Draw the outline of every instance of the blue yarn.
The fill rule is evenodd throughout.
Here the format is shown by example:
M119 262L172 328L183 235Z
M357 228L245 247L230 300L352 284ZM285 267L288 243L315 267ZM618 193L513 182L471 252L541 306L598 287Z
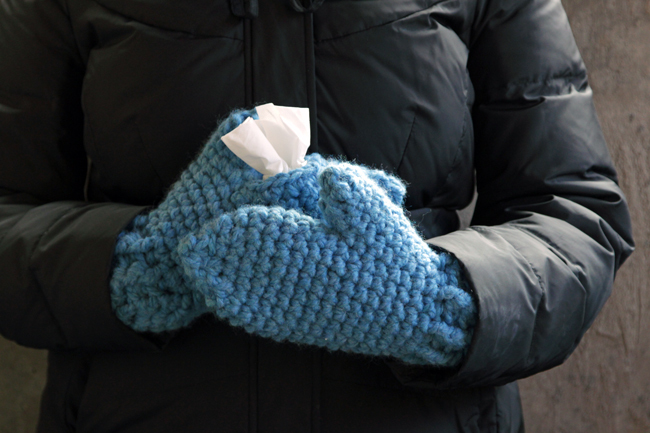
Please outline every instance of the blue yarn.
M282 206L287 209L296 209L315 218L320 218L321 214L318 205L319 187L316 174L324 167L339 164L337 160L327 160L317 154L307 155L307 166L263 180L262 175L244 163L226 147L220 138L250 117L257 117L255 110L240 110L232 113L212 135L199 155L181 175L158 207L147 214L136 217L130 227L118 236L114 254L114 264L110 285L112 307L119 319L135 330L157 332L176 329L189 325L196 317L207 311L203 295L192 289L181 268L176 251L179 239L188 234L197 232L206 222L243 206L253 204ZM368 174L384 187L396 203L401 203L405 192L402 185L381 171L366 169Z
M178 254L185 271L198 291L204 295L206 305L219 317L252 333L280 341L287 341L364 354L395 357L409 363L443 366L452 366L460 362L469 345L476 316L476 308L470 295L464 290L459 263L447 253L435 253L424 243L399 206L363 167L340 162L320 169L318 179L320 186L320 217L278 206L243 206L205 224L199 232L191 232L179 243ZM394 177L389 184L400 183Z

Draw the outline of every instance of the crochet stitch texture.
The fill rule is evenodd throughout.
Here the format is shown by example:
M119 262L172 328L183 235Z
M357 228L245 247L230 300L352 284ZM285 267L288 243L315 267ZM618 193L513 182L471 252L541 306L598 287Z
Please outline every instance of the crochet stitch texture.
M280 341L288 341L371 355L393 356L409 363L448 366L459 363L469 345L477 312L472 297L462 287L461 273L458 262L446 253L436 253L422 240L402 210L378 183L360 166L342 163L323 168L319 173L321 217L315 217L306 213L277 206L245 206L207 223L199 233L192 232L179 244L178 253L187 275L217 316L252 333Z
M278 205L288 209L298 209L308 215L319 218L317 172L326 166L339 164L337 160L327 160L316 154L307 155L307 166L263 180L262 175L247 165L230 151L220 138L243 122L248 117L257 117L255 110L234 112L218 127L198 156L181 175L160 205L147 214L136 217L131 225L119 235L114 252L114 263L110 286L112 307L119 319L135 330L157 332L177 329L186 326L199 315L208 311L202 294L191 288L179 264L176 248L180 239L189 233L196 232L209 220L247 204ZM393 178L378 170L367 170L368 175L382 185L396 202L401 202L404 194L403 186Z

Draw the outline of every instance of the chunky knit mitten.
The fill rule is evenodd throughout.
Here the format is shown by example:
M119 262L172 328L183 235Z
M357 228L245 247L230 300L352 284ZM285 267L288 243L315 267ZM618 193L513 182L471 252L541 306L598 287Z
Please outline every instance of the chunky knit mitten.
M448 254L434 252L422 240L401 209L359 166L340 164L323 169L319 176L322 219L316 219L302 212L278 207L250 206L228 213L204 226L199 235L189 234L179 245L179 255L187 275L205 297L207 305L221 318L252 333L282 341L288 341L371 355L393 356L409 363L448 366L456 365L465 353L471 338L476 312L472 297L462 287L459 263Z
M190 288L178 263L176 247L180 238L191 232L197 232L205 222L247 204L278 205L288 209L297 209L316 218L321 217L318 205L319 188L316 174L326 166L338 164L336 160L327 160L316 154L308 155L304 167L263 180L262 175L247 165L227 148L220 138L251 116L257 117L253 111L234 111L217 129L198 156L182 174L180 178L171 188L163 202L148 214L136 217L130 227L119 235L115 249L113 273L110 283L112 306L118 318L135 330L157 332L176 329L187 325L206 310L204 296ZM381 183L397 203L403 199L403 187L379 170L367 170L368 175Z
M131 227L120 234L115 248L113 273L110 283L112 306L118 318L135 330L157 332L179 328L187 325L206 309L203 297L190 290L176 259L176 247L180 238L191 231L197 231L203 223L245 204L260 203L274 203L300 209L309 214L319 212L316 203L318 195L317 184L314 179L318 170L326 161L318 156L308 158L308 166L292 173L293 180L290 184L301 183L302 189L284 187L290 176L285 176L270 182L262 182L262 175L247 165L226 147L220 138L250 117L256 117L255 111L234 111L217 129L198 156L181 175L180 179L174 184L161 204L148 214L135 217ZM297 180L304 177L306 181Z

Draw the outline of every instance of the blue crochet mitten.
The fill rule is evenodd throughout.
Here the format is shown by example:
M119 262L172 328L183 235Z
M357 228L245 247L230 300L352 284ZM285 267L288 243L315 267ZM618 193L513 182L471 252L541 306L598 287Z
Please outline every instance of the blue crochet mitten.
M328 163L318 155L306 157L308 164L303 168L267 181L262 181L262 175L250 167L230 151L221 140L222 136L231 131L249 117L256 117L255 110L246 111L240 110L232 113L215 131L198 156L181 175L158 207L147 214L136 217L130 227L119 235L115 249L113 270L110 284L112 307L119 319L135 330L157 332L176 329L187 325L199 315L206 311L203 297L190 289L176 258L176 247L180 238L191 231L197 231L203 223L245 204L261 204L272 203L302 210L312 215L319 212L317 205L318 191L316 176L319 169Z
M327 160L316 154L308 155L304 167L263 180L261 174L251 168L228 149L220 138L250 117L256 117L255 110L240 111L232 113L217 129L198 156L182 174L179 180L173 185L162 203L148 214L136 217L130 227L119 235L115 249L113 270L110 284L112 307L119 319L135 330L157 332L176 329L187 325L206 310L203 296L190 288L178 263L176 247L180 238L190 232L197 232L205 222L247 204L278 205L290 209L296 209L317 218L321 215L318 206L319 187L317 180L317 173L326 166L338 164L336 160ZM401 186L377 169L367 173L384 186L396 202L402 201L404 192Z
M435 253L420 237L402 210L362 168L347 163L323 168L319 176L322 219L315 219L305 213L280 207L250 206L228 213L204 226L199 234L190 233L179 245L179 255L186 273L217 316L252 333L280 341L288 341L371 355L393 356L409 363L448 366L459 363L470 342L477 309L469 293L463 290L459 263L447 253Z

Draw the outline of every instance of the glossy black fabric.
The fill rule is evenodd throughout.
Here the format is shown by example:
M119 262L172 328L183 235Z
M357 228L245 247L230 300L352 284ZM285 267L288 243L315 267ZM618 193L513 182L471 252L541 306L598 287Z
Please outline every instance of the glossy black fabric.
M586 72L558 0L327 0L310 15L288 0L259 0L256 18L243 18L226 0L72 0L23 2L8 0L0 6L0 313L0 333L24 345L50 349L50 363L39 431L120 432L140 431L297 432L516 432L523 428L516 380L561 363L573 350L609 295L616 270L632 250L629 216L594 110ZM458 369L447 371L255 339L207 316L173 335L137 335L113 316L107 286L115 237L137 213L156 203L201 146L222 115L253 102L312 107L312 129L320 152L341 155L397 173L409 183L407 206L433 248L445 249L460 258L479 307L479 320L469 354ZM479 195L471 228L459 231L455 211L469 204L476 183Z

